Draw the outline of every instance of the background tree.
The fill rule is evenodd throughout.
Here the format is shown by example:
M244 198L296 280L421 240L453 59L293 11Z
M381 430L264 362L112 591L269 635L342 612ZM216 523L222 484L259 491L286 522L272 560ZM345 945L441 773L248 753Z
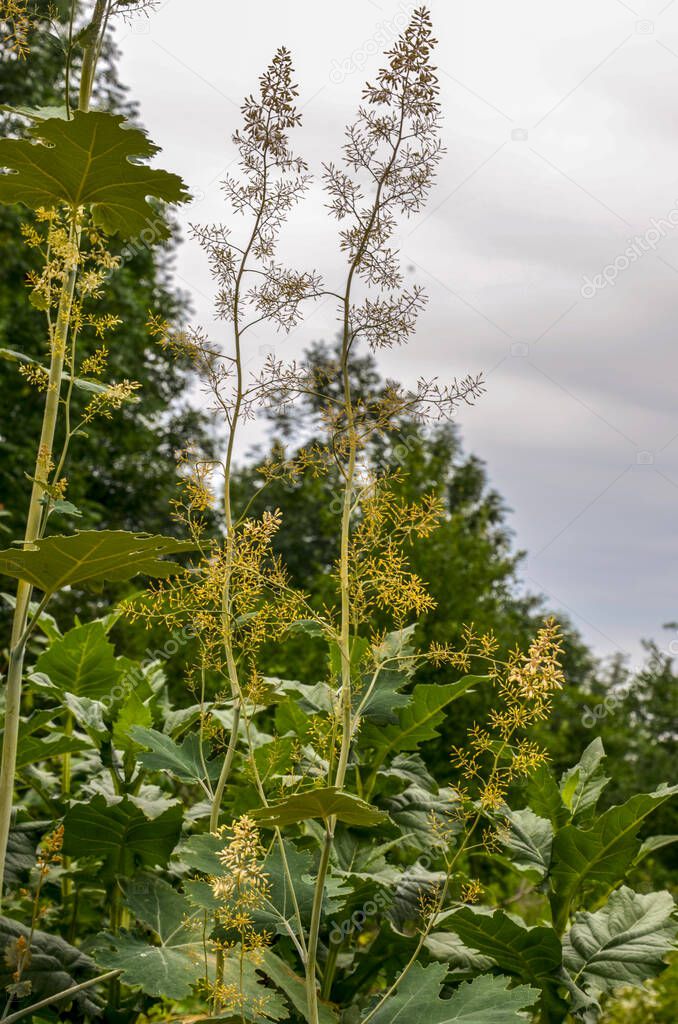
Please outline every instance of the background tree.
M146 328L149 310L176 325L188 316L188 300L172 282L172 263L177 234L168 243L154 244L152 223L147 237L125 247L113 238L111 252L123 255L123 267L111 277L100 312L115 312L125 323L110 349L109 362L112 379L126 378L140 382L140 403L126 405L118 414L114 432L103 419L89 425L87 449L98 453L97 464L93 468L86 453L74 448L69 463L69 498L84 514L76 521L55 517L53 529L104 527L155 531L171 529L167 503L175 495L178 478L175 453L190 444L207 445L207 421L196 405L187 400L193 378L188 361L170 360L151 339ZM13 533L21 528L31 486L27 477L40 427L41 407L30 395L30 386L18 372L19 362L2 361L4 386L0 391L0 440L4 453L0 466L0 502L7 514L1 521ZM65 33L69 4L40 2L32 7L53 12L53 22L31 23L28 54L21 60L5 46L0 54L0 105L37 107L64 104L64 55L58 32ZM0 206L0 347L39 358L44 344L44 314L27 302L26 275L35 265L34 255L21 241L20 227L31 219L25 208ZM123 112L138 123L137 110L117 77L115 46L107 42L95 91L97 108ZM0 112L2 135L18 135L26 126L18 118ZM22 408L22 428L17 430L17 409Z
M436 607L419 618L417 632L421 643L442 642L459 643L465 626L472 626L482 633L492 629L504 654L514 645L525 645L548 613L542 596L521 592L518 575L523 553L516 549L507 519L509 510L498 492L490 486L485 465L477 456L465 454L459 428L449 423L423 428L413 420L401 416L393 428L375 438L368 450L369 470L384 474L399 473L393 489L410 503L433 491L444 501L445 515L441 525L425 540L412 539L408 556L414 571L425 580ZM308 439L321 437L320 398L305 397L282 413L271 414L272 439L269 452L260 451L256 459L241 470L235 486L243 501L259 486L250 508L253 516L282 507L286 511L274 543L295 584L310 594L317 608L327 599L333 561L341 484L339 473L334 469L324 476L302 475L293 481L273 480L265 484L262 472L268 460L278 457L283 446L292 459ZM568 687L554 699L554 717L547 740L556 768L568 767L574 754L590 741L590 733L580 724L582 702L595 668L595 660L573 627L558 614L564 628L564 667ZM269 670L272 674L312 681L323 673L320 644L315 651L306 636L270 653ZM438 775L450 774L448 751L462 741L469 723L467 716L449 718L441 729L442 739L427 748L427 757ZM378 402L386 382L380 378L372 355L354 358L353 389L358 396ZM331 377L337 358L333 348L321 343L312 347L306 355L306 362L329 375L328 392L339 389L339 379ZM464 703L470 717L481 720L486 716L488 693L479 692ZM417 677L423 682L452 681L455 672L423 668Z

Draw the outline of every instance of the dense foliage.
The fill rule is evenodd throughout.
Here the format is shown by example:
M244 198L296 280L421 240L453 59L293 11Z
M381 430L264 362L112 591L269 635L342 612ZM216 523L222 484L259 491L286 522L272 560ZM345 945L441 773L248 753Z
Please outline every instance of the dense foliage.
M321 174L346 265L339 281L280 263L276 248L290 210L304 198L311 177L291 140L301 122L290 54L281 48L243 104L238 173L225 179L226 224L193 229L214 274L220 341L180 323L182 311L158 266L171 226L164 209L190 198L180 178L147 162L157 150L105 87L106 32L110 19L140 5L121 0L65 5L45 33L40 5L4 0L0 12L13 71L34 52L45 64L32 95L15 98L0 151L0 200L12 230L7 277L0 282L4 322L16 317L8 370L22 383L4 398L25 424L4 463L12 516L28 502L22 542L0 551L0 573L13 581L0 788L4 1020L164 1020L499 1024L615 1021L620 1006L670 1008L673 974L664 972L676 935L673 898L665 889L674 839L670 761L675 687L671 658L653 649L649 668L625 695L625 729L616 716L626 680L621 664L604 681L572 629L546 613L538 599L516 596L516 564L502 506L477 459L464 457L450 419L459 404L480 398L483 379L421 380L412 388L379 379L377 353L414 335L425 295L404 287L392 240L399 221L422 210L441 158L440 112L429 14L418 9L365 91L338 163L326 163ZM340 332L335 348L317 347L301 365L268 360L253 376L246 372L250 326L291 331L319 297L335 302ZM257 465L238 467L242 421L264 409L274 427L274 443ZM197 376L219 422L220 445L206 451L200 420L175 400ZM151 650L139 656L139 627L149 627ZM65 63L46 37L61 32ZM151 221L154 239L133 246ZM169 449L183 447L179 471Z

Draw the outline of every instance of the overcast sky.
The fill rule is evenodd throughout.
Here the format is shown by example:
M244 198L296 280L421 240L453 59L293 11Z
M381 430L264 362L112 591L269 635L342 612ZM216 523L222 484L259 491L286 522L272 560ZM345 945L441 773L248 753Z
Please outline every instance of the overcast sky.
M431 298L414 343L383 358L384 370L406 381L437 373L441 378L485 371L488 392L474 409L459 415L467 448L486 460L492 482L507 500L518 545L528 550L524 584L545 593L553 607L564 609L598 653L627 652L636 659L641 635L660 637L665 648L678 634L662 632L663 623L678 618L678 355L678 2L674 0L516 0L432 0L447 152L427 211L400 231L399 242L409 279L424 284ZM313 168L339 155L343 128L360 100L361 82L379 67L378 50L401 29L410 5L392 0L294 1L166 0L153 15L120 27L121 69L153 140L162 146L161 165L182 174L197 200L181 215L182 223L220 221L227 217L218 182L235 155L229 136L238 123L240 102L281 43L292 49L305 121L295 143ZM314 190L285 238L283 253L295 266L313 266L332 281L341 273L334 223L324 214L322 192ZM211 324L211 282L201 251L189 240L179 251L176 282L191 293L198 322ZM303 329L287 340L259 333L254 359L272 347L281 355L296 356L309 340L334 336L334 312L330 303L317 307Z

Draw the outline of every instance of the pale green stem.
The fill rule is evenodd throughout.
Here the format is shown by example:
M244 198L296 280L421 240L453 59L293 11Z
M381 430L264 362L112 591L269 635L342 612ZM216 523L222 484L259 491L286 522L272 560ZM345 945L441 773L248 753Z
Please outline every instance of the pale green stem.
M23 667L26 644L26 633L32 588L30 584L22 580L18 584L12 628L6 692L5 723L0 770L0 879L4 879L6 852L11 822L21 703ZM43 510L41 501L46 493L58 413L59 401L70 315L78 268L72 268L63 285L54 337L52 344L49 376L42 427L34 474L34 479L24 537L25 547L29 547L38 539ZM73 225L71 231L72 241L77 236L77 228Z
M228 748L215 790L210 813L210 832L216 832L219 822L220 810L224 792L230 773L236 749L240 719L240 703L237 699L233 709L233 719Z
M349 760L353 730L350 629L351 631L350 568L350 524L353 505L358 440L356 430L350 383L350 351L354 338L351 327L351 293L353 282L381 208L383 187L390 173L402 139L404 111L401 111L399 135L390 158L382 172L376 189L375 198L359 244L350 263L342 303L342 374L344 407L349 448L349 456L346 470L341 529L339 574L340 585L341 623L339 644L341 657L341 684L340 703L342 723L342 737L334 785L343 790ZM306 967L306 989L310 1024L319 1024L318 994L315 975L320 922L324 890L337 819L331 818L328 822L314 893L314 908L308 942L309 955Z
M72 768L72 760L70 751L63 754L62 767L62 798L65 802L70 796L71 790ZM65 909L72 894L72 880L65 874L62 880L62 898ZM64 732L66 736L71 736L73 732L73 716L70 711L66 711L65 718ZM64 856L62 860L62 864L65 872L68 872L71 864L70 857Z
M328 820L318 871L312 908L308 946L308 955L306 969L306 986L309 1024L319 1024L318 992L316 978L317 955L320 923L324 893L324 882L327 874L334 835L332 822Z
M33 587L22 579L18 585L11 634L5 705L4 733L0 766L0 906L2 897L7 846L11 824L22 691L23 668L27 637L28 616ZM54 332L50 340L50 364L42 426L24 535L24 547L29 548L39 538L43 514L42 502L45 496L51 466L70 320L78 268L76 259L63 282ZM108 0L97 0L90 27L95 42L85 48L78 109L88 111L100 43L100 29L108 9ZM69 240L79 254L80 235L76 220L77 213L73 210Z
M81 992L96 985L112 979L120 974L121 970L113 970L54 994L8 1016L3 1019L3 1024L11 1024L32 1015L39 1010L65 999L69 999Z

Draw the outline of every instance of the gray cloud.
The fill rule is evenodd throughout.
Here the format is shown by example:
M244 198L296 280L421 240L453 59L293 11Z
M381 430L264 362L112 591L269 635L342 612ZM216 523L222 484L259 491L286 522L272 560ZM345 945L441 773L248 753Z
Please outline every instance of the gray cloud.
M564 608L599 652L638 651L640 635L657 634L662 623L676 617L678 475L675 328L678 312L678 227L589 298L581 296L583 275L594 276L623 256L629 240L678 206L678 162L674 151L678 76L678 7L642 0L506 5L497 0L432 1L444 101L446 158L427 214L401 230L403 260L431 294L415 350L386 353L384 368L407 380L422 372L446 375L488 371L488 396L460 417L468 446L486 459L493 480L513 509L512 521L520 546L530 549L525 584L545 591L554 605ZM225 215L217 183L234 155L229 140L242 94L255 88L257 75L281 42L293 49L306 121L297 141L313 168L339 153L343 126L359 99L362 79L379 65L372 53L397 25L406 3L348 0L340 7L302 1L290 6L262 0L236 6L205 0L199 6L171 0L143 27L120 30L123 70L166 165L181 172L199 198L182 220L221 220ZM330 278L342 265L317 188L285 236L284 253L296 266L312 263ZM198 319L209 324L211 285L201 254L188 242L178 256L179 283L192 291ZM254 347L269 345L295 356L310 340L334 333L334 310L321 305L292 339L253 335Z

